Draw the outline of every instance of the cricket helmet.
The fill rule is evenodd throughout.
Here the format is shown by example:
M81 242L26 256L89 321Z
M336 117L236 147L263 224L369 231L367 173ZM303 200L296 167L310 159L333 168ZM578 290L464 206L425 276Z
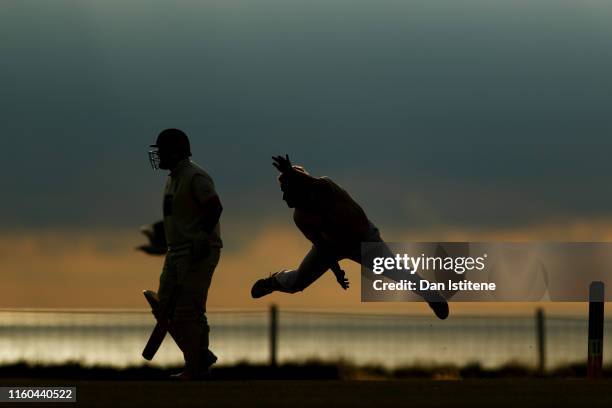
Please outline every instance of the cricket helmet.
M186 134L181 130L174 128L170 128L162 131L158 136L155 144L149 146L154 149L149 151L149 159L152 167L156 170L160 168L160 162L163 161L163 156L174 155L181 159L186 158L191 156L190 142Z

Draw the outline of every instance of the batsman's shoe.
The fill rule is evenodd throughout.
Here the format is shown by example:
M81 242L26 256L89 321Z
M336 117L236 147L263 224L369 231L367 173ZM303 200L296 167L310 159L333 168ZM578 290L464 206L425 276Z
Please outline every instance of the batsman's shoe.
M204 353L200 360L200 365L201 369L194 375L187 371L184 371L176 374L172 374L170 377L171 380L180 381L190 381L207 380L211 378L211 372L210 368L217 360L217 356L211 351L207 349Z
M278 272L271 274L268 278L260 279L255 282L251 289L251 296L254 298L260 298L273 292L282 289L276 278Z
M176 374L172 374L170 377L171 380L184 382L191 381L198 381L209 380L211 377L210 370L206 369L201 371L196 374L191 374L186 371L181 372Z
M212 351L208 350L205 353L203 358L201 358L201 362L200 366L206 368L206 369L210 368L213 364L215 364L217 360L217 357Z

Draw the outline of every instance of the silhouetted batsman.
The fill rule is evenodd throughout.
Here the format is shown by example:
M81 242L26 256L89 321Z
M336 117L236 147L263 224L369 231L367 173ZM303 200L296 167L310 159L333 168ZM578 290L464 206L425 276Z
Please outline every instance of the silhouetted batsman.
M252 298L259 298L275 291L294 293L304 290L328 270L332 269L341 288L348 289L348 281L338 263L339 259L350 259L361 264L361 242L383 242L378 229L368 218L363 210L347 192L327 177L312 177L302 167L292 165L287 155L273 157L273 164L281 173L278 179L283 193L283 199L289 207L294 209L293 219L298 228L313 245L297 269L280 271L256 282L251 289ZM445 319L449 314L448 304L438 293L422 294L438 318Z
M174 377L181 380L201 379L207 376L209 368L218 359L209 349L209 328L205 314L207 296L213 274L219 260L222 245L219 222L222 207L212 179L207 172L190 160L191 152L189 140L185 133L177 129L166 129L160 133L149 155L152 168L169 170L163 197L163 230L158 223L142 230L151 243L138 248L150 254L166 254L157 294L159 303L154 313L160 325L168 330L183 353L185 361L185 371ZM150 295L147 300L158 300Z

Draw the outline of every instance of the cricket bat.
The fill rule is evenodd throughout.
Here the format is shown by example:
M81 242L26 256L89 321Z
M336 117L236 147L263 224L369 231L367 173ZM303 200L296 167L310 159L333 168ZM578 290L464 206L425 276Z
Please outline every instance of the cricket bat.
M150 336L142 353L142 356L148 361L152 360L163 341L168 331L168 326L167 322L161 322L158 320L159 300L157 293L150 290L146 290L142 293L151 307L152 312L156 319L156 324Z

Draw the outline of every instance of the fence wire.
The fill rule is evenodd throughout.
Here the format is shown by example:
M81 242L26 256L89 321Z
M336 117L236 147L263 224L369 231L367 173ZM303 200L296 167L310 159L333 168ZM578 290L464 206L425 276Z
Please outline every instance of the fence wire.
M493 368L512 363L536 368L538 361L536 322L534 316L455 316L443 321L421 316L341 313L280 310L278 314L277 353L278 363L299 362L316 359L323 362L345 361L359 365L377 365L392 368L420 365L463 365L474 363ZM76 362L86 365L108 365L120 367L139 365L145 363L140 354L154 324L151 314L146 311L38 311L0 310L0 365L22 361L40 364ZM267 365L270 357L270 313L266 311L209 311L208 317L211 328L211 349L218 355L220 364L230 365L242 362ZM585 363L587 354L587 319L548 315L545 319L545 355L547 369L573 363ZM182 355L169 336L152 363L161 366L182 364ZM604 364L612 363L609 351L612 346L612 320L605 323L604 346Z

